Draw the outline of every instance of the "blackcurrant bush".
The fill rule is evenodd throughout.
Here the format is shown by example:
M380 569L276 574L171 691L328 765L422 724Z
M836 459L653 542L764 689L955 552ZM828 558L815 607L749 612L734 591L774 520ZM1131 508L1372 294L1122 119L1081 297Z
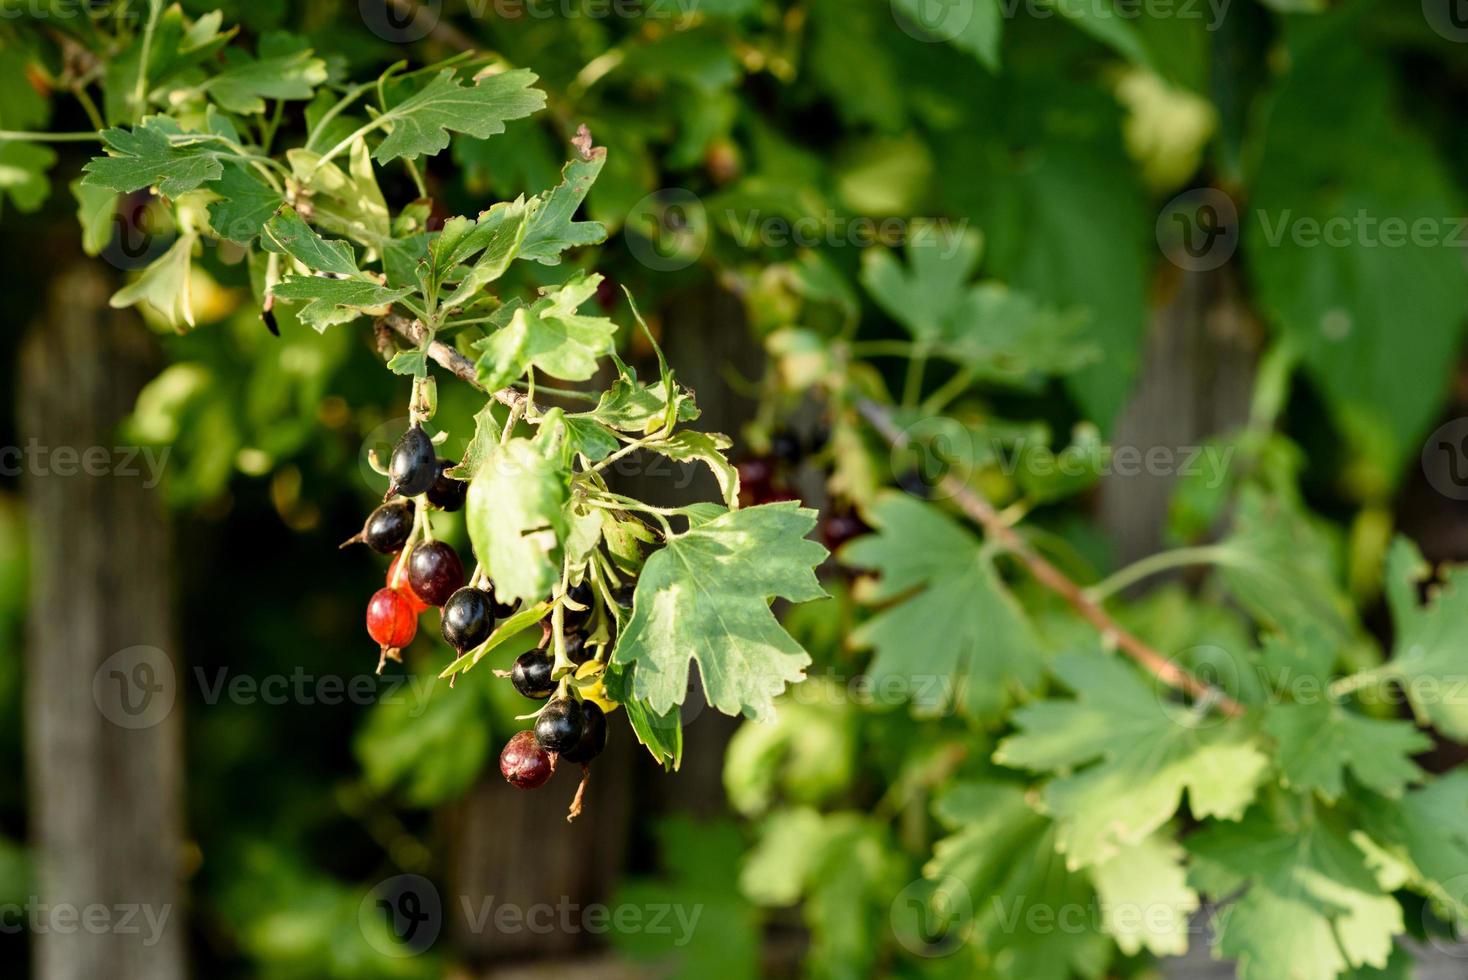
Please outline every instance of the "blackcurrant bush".
M502 751L500 758L500 770L508 782L520 789L534 789L543 785L550 777L553 771L552 761L547 751L540 746L534 732L525 730L517 733L511 738Z
M416 634L417 618L407 598L393 589L383 587L372 596L367 609L366 622L369 635L384 649L399 649L408 645Z
M438 462L432 441L420 424L414 423L403 435L394 448L389 465L390 486L388 495L415 496L425 493L439 476Z
M441 629L442 637L460 654L479 645L491 635L494 626L493 595L487 591L471 588L461 588L453 593L443 607Z
M584 731L583 714L580 704L571 697L553 698L541 711L534 726L535 736L541 747L549 752L560 753L576 747Z
M446 471L456 465L452 460L438 460L439 472L434 482L427 491L427 499L430 504L442 510L452 512L461 510L465 504L469 483L446 476Z
M516 659L511 672L512 684L522 696L535 700L546 700L554 692L556 685L552 679L553 661L551 657L541 650L532 650L522 654Z
M414 592L423 600L434 606L442 606L456 590L463 586L465 576L459 557L453 548L444 541L430 541L415 547L408 557L408 580Z
M342 549L356 543L365 543L373 550L382 554L392 554L401 550L411 533L414 519L414 506L412 500L394 500L379 506L370 514L360 532L341 544Z
M607 725L604 712L594 701L584 701L581 705L583 728L581 737L574 747L562 753L562 758L573 763L588 763L601 753L605 747L607 736Z

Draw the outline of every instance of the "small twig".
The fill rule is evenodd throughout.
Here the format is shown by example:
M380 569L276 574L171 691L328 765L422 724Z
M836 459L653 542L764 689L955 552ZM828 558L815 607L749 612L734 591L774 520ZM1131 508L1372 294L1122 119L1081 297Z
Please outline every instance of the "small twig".
M1079 586L1037 552L1026 539L1006 523L990 503L954 475L948 473L940 481L940 486L966 515L983 527L990 539L1016 557L1039 583L1059 596L1106 638L1164 683L1195 698L1209 700L1225 714L1234 717L1244 714L1245 707L1225 693L1199 680L1120 625ZM863 398L857 404L858 410L881 436L895 447L902 447L909 441L885 406Z
M489 395L497 401L511 408L530 409L538 413L540 409L524 394L511 388L489 391L479 382L474 363L450 345L435 340L427 346L426 352L433 361L457 377ZM427 329L420 321L395 314L389 314L376 320L379 347L381 351L382 332L384 328L406 339L415 345L421 346L427 334Z
M578 788L568 810L567 823L573 822L583 812L584 800L590 777L590 766L582 763L582 776Z

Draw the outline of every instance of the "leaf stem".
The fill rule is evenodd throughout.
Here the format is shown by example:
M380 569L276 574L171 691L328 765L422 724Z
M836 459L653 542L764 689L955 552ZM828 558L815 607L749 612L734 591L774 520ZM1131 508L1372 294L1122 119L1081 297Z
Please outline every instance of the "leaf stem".
M84 142L93 141L100 142L102 138L99 132L69 132L55 133L28 131L20 131L0 130L0 141L51 142Z
M1236 550L1224 545L1209 545L1205 546L1184 547L1147 556L1119 570L1098 583L1084 589L1085 595L1094 602L1102 602L1134 584L1154 575L1168 570L1195 565L1224 565L1235 563L1237 556Z

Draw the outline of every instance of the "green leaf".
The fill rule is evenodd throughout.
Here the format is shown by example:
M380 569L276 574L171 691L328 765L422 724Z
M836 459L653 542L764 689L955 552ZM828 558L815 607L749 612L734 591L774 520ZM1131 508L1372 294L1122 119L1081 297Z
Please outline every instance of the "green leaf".
M174 120L163 116L150 116L132 129L112 128L101 132L109 156L92 158L84 167L83 183L125 193L156 186L159 194L174 198L220 177L224 169L216 149L219 144L199 140L175 144L170 138L186 135Z
M1338 799L1345 790L1344 773L1348 767L1359 782L1388 797L1399 797L1407 784L1421 780L1425 774L1409 758L1432 747L1432 740L1407 721L1374 718L1357 713L1327 692L1335 657L1325 641L1272 639L1265 647L1264 664L1277 670L1286 689L1299 692L1296 703L1282 703L1272 699L1265 707L1264 731L1277 742L1276 760L1289 786L1316 791L1328 801ZM1290 648L1313 642L1324 649L1301 653Z
M975 0L971 3L962 3L930 5L923 0L893 0L894 9L906 15L909 22L934 38L947 41L971 54L990 71L997 73L1000 68L1000 44L1003 27L1003 8L998 0ZM940 11L940 18L935 22L933 14Z
M549 265L559 265L561 253L575 247L598 244L606 239L607 229L602 223L594 221L577 222L572 219L605 165L607 151L605 147L591 146L589 133L583 131L584 136L573 141L579 152L577 157L565 165L560 184L539 198L542 203L530 222L520 254L522 258L533 260Z
M248 165L237 161L229 161L224 164L223 174L220 179L210 184L208 189L220 197L208 207L210 225L221 237L246 245L260 234L264 226L282 205L284 201L282 194L272 188Z
M613 351L616 325L606 317L581 315L576 311L594 295L602 276L581 274L559 287L548 288L534 304L513 309L508 324L475 345L480 352L476 367L481 384L489 390L500 389L522 376L530 366L555 378L567 380L585 380L595 374L600 359Z
M1044 674L1040 641L1024 612L1006 588L978 538L936 508L904 494L891 492L880 495L865 516L877 533L854 541L839 553L843 564L874 570L881 575L871 600L878 602L896 601L859 626L851 637L852 644L877 651L869 670L869 680L878 690L899 681L920 713L936 713L955 703L975 719L995 719L1009 702L1035 687Z
M474 433L460 461L446 473L452 478L464 481L471 481L479 471L484 461L499 443L501 438L502 426L496 414L497 402L490 398L474 417Z
M19 210L26 213L36 211L49 196L50 188L47 172L56 161L56 154L51 148L37 144L11 141L0 141L0 191L7 195Z
M430 671L412 673L391 695L375 704L354 740L353 747L368 785L380 795L396 791L410 806L429 807L460 797L481 773L490 755L492 730L484 685L497 681L488 671L480 678L464 678L453 689Z
M293 176L310 190L311 218L313 225L333 234L346 236L368 247L381 247L384 252L384 267L390 269L390 252L410 247L397 240L385 245L381 241L396 233L378 182L365 139L358 139L349 150L346 171L332 161L321 163L321 154L301 148L289 149L286 154ZM411 263L416 266L416 254ZM426 241L426 235L418 236Z
M1430 898L1445 919L1468 923L1468 771L1458 770L1443 775L1427 786L1408 793L1396 800L1373 800L1361 809L1368 833L1406 866L1413 887Z
M232 112L244 114L264 113L266 107L264 99L303 100L312 98L316 87L327 80L326 62L314 56L305 39L274 31L263 36L260 42L258 60L237 48L226 48L227 66L202 86L220 106Z
M521 251L528 221L535 211L522 200L498 203L481 214L475 223L463 218L452 218L429 248L437 287L448 278L456 278L460 283L453 293L442 301L441 307L450 310L474 299L480 290L500 277ZM457 270L458 266L478 253L479 257L468 270Z
M700 461L708 465L718 484L726 506L731 509L737 507L739 495L739 477L737 471L723 453L733 445L728 437L717 433L707 433L690 430L683 430L666 439L647 444L646 448L678 462Z
M307 302L298 312L299 317L318 331L323 331L330 326L351 321L369 310L385 307L411 294L411 289L391 289L371 281L360 279L341 279L325 276L309 276L291 275L270 290L276 298L294 302Z
M1219 901L1241 888L1248 888L1225 914L1216 919L1216 957L1235 957L1239 980L1331 980L1350 967L1384 967L1393 948L1393 936L1403 931L1402 906L1380 886L1362 853L1328 811L1320 809L1299 819L1273 819L1256 807L1239 824L1215 823L1186 841L1192 857L1191 883Z
M285 207L265 224L262 237L262 245L266 250L288 255L316 273L326 273L339 276L358 277L362 274L357 265L352 247L347 242L325 239L306 223L293 208Z
M1451 247L1462 209L1453 177L1431 142L1392 109L1401 99L1390 70L1353 41L1354 18L1335 18L1336 29L1288 47L1289 70L1272 101L1250 185L1249 219L1243 222L1243 244L1258 303L1268 320L1296 346L1343 432L1367 465L1353 472L1360 496L1384 496L1406 472L1447 397L1465 323L1468 289L1461 248ZM1411 231L1425 222L1430 238Z
M372 157L381 165L401 157L414 158L438 153L450 144L449 132L466 133L482 139L503 132L506 121L527 116L545 107L545 93L532 87L538 76L524 68L491 75L469 85L460 85L453 69L445 69L423 88L390 108L379 120L391 126L391 132L376 148Z
M571 418L588 418L618 431L642 434L647 434L663 426L669 413L668 400L670 390L676 403L676 422L693 421L699 414L691 396L671 382L662 379L655 385L644 384L628 369L623 367L618 379L602 393L595 409Z
M1200 907L1198 895L1187 885L1183 848L1167 836L1156 834L1134 845L1123 848L1113 857L1093 867L1090 873L1103 915L1103 928L1127 955L1134 956L1145 950L1157 956L1179 956L1187 953L1189 941L1189 916Z
M400 350L388 361L387 367L391 372L399 375L421 377L425 375L427 370L427 356L425 351L420 349Z
M198 242L198 234L185 234L180 236L164 254L147 266L133 282L113 295L108 303L115 308L124 308L144 302L176 329L195 326L190 279L193 251Z
M723 782L729 802L736 812L750 817L767 811L778 789L782 798L807 805L820 805L850 787L857 774L858 728L853 706L834 683L816 677L803 682L801 697L781 699L774 722L767 724L747 722L740 726L729 743L724 762Z
M1432 571L1415 544L1400 536L1393 542L1387 560L1385 589L1396 631L1391 659L1377 673L1400 684L1420 721L1434 726L1453 739L1468 740L1468 623L1468 566L1451 566L1442 573L1441 583L1431 589L1426 604L1418 603L1418 587L1431 578Z
M560 578L563 542L567 531L564 510L568 494L567 475L529 439L515 437L491 449L470 484L465 518L476 557L485 565L501 601L535 602L549 596Z
M736 883L743 840L737 827L729 822L699 824L680 816L664 819L658 826L660 864L667 871L662 878L635 878L620 885L611 899L611 908L643 912L641 919L612 929L608 937L621 955L646 966L640 973L653 972L670 980L713 978L720 980L753 980L760 976L760 935L756 912L739 894ZM653 915L658 917L658 928L653 928Z
M951 834L936 843L932 857L923 868L924 877L933 882L928 919L955 919L961 928L964 909L971 909L972 920L962 938L986 952L997 976L1006 980L1068 980L1076 974L1091 975L1105 958L1106 940L1086 926L1087 918L1067 929L1055 929L1057 909L1090 909L1095 896L1085 876L1065 868L1056 853L1056 827L1026 804L1023 787L999 782L959 782L942 795L933 806L936 818Z
M1168 701L1166 695L1146 685L1131 667L1108 655L1071 653L1058 656L1051 668L1059 680L1078 695L1075 701L1043 700L1021 708L1012 716L1019 733L1002 741L993 759L1003 765L1058 773L1046 786L1042 798L1061 826L1058 846L1072 868L1112 859L1123 847L1139 844L1176 814L1186 790L1193 816L1235 820L1242 816L1269 768L1269 761L1243 720L1219 720Z
M602 678L609 697L621 703L635 735L657 762L669 770L677 770L681 764L683 746L681 708L675 707L663 713L655 712L650 706L634 697L631 692L635 667L611 663Z
M902 268L890 252L878 248L863 255L862 283L887 313L907 328L917 342L932 353L966 365L985 378L1020 381L1036 373L1060 374L1076 370L1096 358L1096 350L1083 342L1084 317L1042 308L1028 297L993 282L969 284L978 263L981 239L971 230L959 234L931 225L922 225L914 233L907 247L909 269Z
M86 254L96 257L110 243L114 230L114 222L119 195L106 188L89 186L79 177L68 185L78 203L77 215L83 236L83 248Z
M1156 68L1142 36L1132 21L1134 14L1130 17L1109 0L1041 0L1044 4L1051 7L1065 19L1086 33L1136 64Z
M767 719L773 712L773 700L788 684L801 680L810 658L779 624L768 605L774 597L800 602L826 597L812 570L825 558L826 549L804 537L814 527L816 512L790 502L739 509L672 538L648 559L637 582L633 613L613 652L614 663L637 665L633 691L655 711L664 712L684 701L689 689L689 661L697 661L707 702L724 713Z

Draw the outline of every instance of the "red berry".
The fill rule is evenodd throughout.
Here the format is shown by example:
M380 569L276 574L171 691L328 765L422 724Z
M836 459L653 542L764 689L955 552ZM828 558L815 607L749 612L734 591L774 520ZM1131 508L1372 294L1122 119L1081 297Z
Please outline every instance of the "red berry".
M399 649L408 645L416 635L417 618L408 599L402 594L389 588L384 588L377 591L370 600L366 617L368 633L384 650Z
M396 578L397 569L403 555L399 554L392 559L386 577L387 586L400 593L409 603L415 615L422 613L430 607L430 603L426 602L413 591L406 570L400 579Z
M506 780L519 789L535 789L544 784L553 772L552 761L548 752L540 746L533 731L525 730L515 734L503 749L500 758L500 769Z
M821 525L822 538L828 549L834 552L851 540L869 532L867 525L855 514L829 514Z

